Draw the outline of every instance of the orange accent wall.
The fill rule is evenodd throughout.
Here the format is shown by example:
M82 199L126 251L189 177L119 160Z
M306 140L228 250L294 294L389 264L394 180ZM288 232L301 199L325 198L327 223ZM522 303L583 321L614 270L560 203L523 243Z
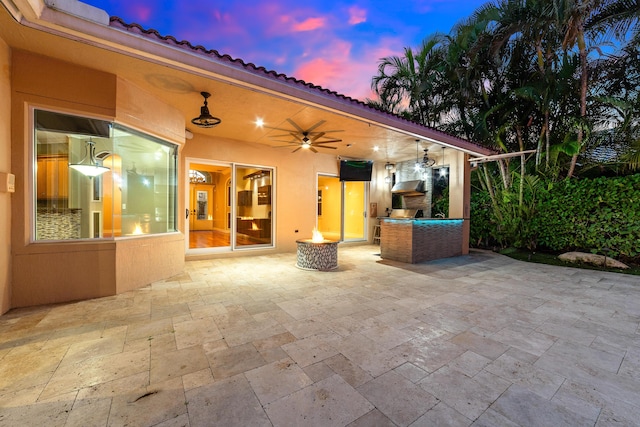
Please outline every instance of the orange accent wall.
M341 208L342 184L337 177L320 176L318 179L318 191L322 191L322 213L318 218L318 229L326 238L335 239L339 239L341 231Z
M364 182L345 182L345 194L344 233L344 240L364 238L365 236L364 230L365 226L365 218L364 214L366 210L365 204L365 196L366 186Z

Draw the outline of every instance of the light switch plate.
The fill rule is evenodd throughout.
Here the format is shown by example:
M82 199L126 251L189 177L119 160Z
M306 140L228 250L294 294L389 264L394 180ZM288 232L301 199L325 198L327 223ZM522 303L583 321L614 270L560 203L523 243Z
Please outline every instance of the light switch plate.
M13 193L15 192L15 175L10 173L0 172L0 192L4 192Z

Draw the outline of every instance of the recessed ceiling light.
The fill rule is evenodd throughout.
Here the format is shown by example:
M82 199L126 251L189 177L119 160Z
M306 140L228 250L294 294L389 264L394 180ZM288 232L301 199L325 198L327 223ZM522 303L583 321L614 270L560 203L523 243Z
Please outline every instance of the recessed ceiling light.
M373 147L373 151L375 152L379 151L379 145L378 147L377 145Z
M264 120L261 118L257 118L255 122L256 126L261 127L265 126L264 125Z

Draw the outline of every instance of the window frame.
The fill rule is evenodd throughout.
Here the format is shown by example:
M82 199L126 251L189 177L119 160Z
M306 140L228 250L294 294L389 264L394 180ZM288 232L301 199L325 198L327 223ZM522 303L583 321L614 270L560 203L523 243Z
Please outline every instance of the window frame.
M80 111L39 104L29 104L27 122L29 137L24 139L28 147L26 161L28 165L26 169L28 190L27 194L29 214L27 217L29 222L29 232L28 241L32 244L37 244L91 242L99 242L146 237L159 237L180 233L178 212L179 206L179 145L164 138L141 130L131 125L117 121L110 117L106 117ZM95 120L109 123L110 133L108 138L112 140L114 155L123 155L115 151L116 141L113 133L115 129L131 133L160 145L168 146L167 159L167 187L172 186L172 190L167 190L166 195L168 204L166 225L167 231L163 232L153 232L137 235L102 236L102 230L97 234L101 237L91 237L96 235L89 222L88 226L91 236L68 239L37 239L37 232L38 221L37 216L38 211L37 176L38 148L36 114L37 110L49 113L72 116L88 120ZM91 188L91 202L103 202L103 191L100 187L97 200L93 182ZM90 207L87 212L87 218L83 221L90 221L96 211ZM105 221L104 207L100 209L100 227ZM112 180L113 188L117 186L116 182ZM117 216L112 212L112 220ZM173 212L169 212L172 204ZM100 177L101 182L104 177Z

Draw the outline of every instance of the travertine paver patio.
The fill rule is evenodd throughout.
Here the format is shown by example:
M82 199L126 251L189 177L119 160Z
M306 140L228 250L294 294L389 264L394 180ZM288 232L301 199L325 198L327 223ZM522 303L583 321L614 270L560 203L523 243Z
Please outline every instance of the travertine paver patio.
M377 246L340 246L338 271L312 272L295 269L295 254L290 254L187 262L185 274L123 295L69 304L16 310L0 317L0 426L211 426L343 426L519 426L552 426L637 425L640 418L640 278L636 277L518 262L492 253L477 251L468 256L415 265L379 261Z

